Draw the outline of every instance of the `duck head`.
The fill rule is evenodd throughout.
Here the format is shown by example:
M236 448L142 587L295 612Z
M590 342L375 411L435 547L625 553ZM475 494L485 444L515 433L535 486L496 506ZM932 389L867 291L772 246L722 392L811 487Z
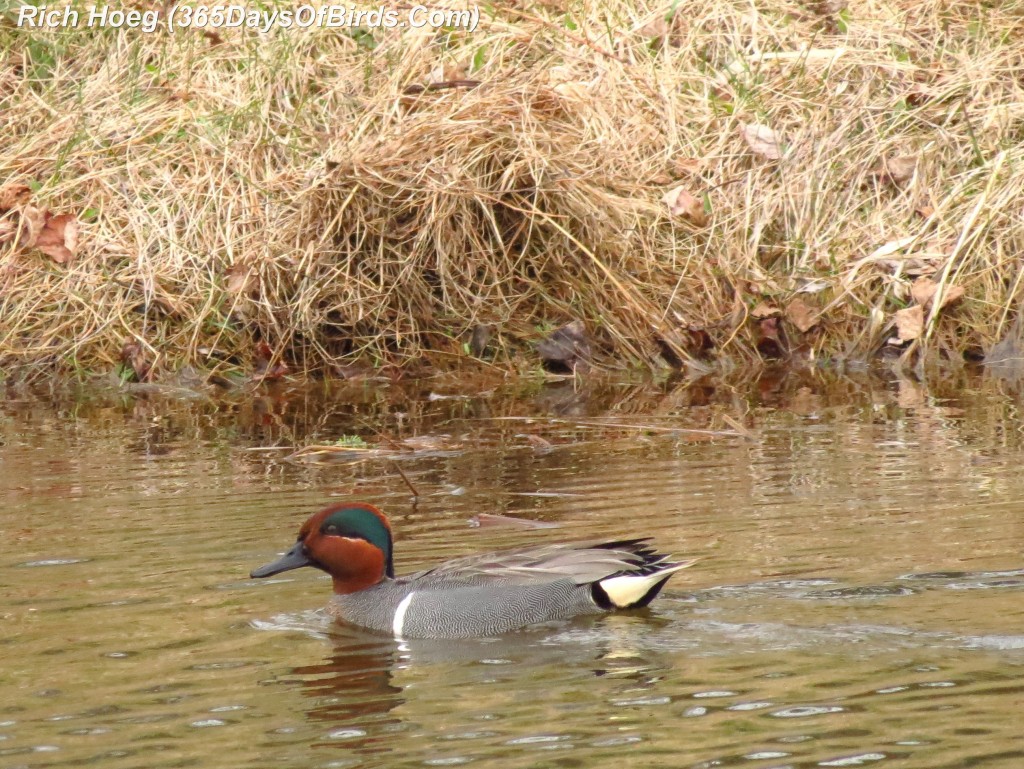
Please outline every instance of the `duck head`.
M333 576L334 593L353 593L376 584L385 578L393 578L392 537L389 523L383 513L372 505L361 503L332 505L313 515L302 525L295 545L278 560L253 570L249 576L253 578L263 578L308 565L320 569Z

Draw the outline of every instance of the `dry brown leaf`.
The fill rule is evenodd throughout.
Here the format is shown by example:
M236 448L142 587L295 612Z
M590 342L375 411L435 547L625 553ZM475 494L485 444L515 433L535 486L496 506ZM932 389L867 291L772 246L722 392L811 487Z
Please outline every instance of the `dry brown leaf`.
M703 166L703 162L701 159L692 157L677 158L673 163L673 170L677 176L697 176L700 172Z
M59 264L64 264L68 262L74 257L77 250L78 234L78 226L76 216L69 214L53 216L47 213L45 224L35 240L34 247L41 251Z
M31 196L31 190L27 185L15 183L8 183L0 187L0 212L12 209L20 205L26 204Z
M897 311L894 316L899 341L904 342L919 338L923 332L924 322L924 314L923 309L919 304L914 306Z
M23 208L20 212L21 217L20 222L18 240L19 247L26 250L33 248L41 232L46 224L48 213L37 207L29 205Z
M152 371L152 363L148 358L147 353L139 342L135 341L131 342L127 342L123 345L121 353L121 360L124 365L132 369L138 382L146 382L150 380L150 375Z
M721 87L717 86L712 86L712 92L717 100L718 100L724 104L731 104L735 101L732 92Z
M819 317L816 310L807 305L801 298L797 297L792 300L786 308L785 315L786 319L804 334L819 323Z
M227 277L226 288L228 293L237 295L244 294L248 294L256 282L256 277L252 269L249 265L242 263L236 263L229 268L226 272Z
M592 93L590 89L590 83L583 81L568 81L558 83L551 89L560 96L568 99L585 100L592 98Z
M937 289L937 283L928 277L920 277L911 285L911 296L915 302L925 308L931 301Z
M941 310L959 301L965 295L965 289L961 286L947 286L943 293L940 306Z
M781 158L785 153L782 140L778 133L767 126L759 124L740 124L740 134L754 153L773 160Z
M274 363L275 353L265 341L260 341L255 344L254 357L254 369L252 379L277 380L290 373L289 365L279 358Z
M761 319L781 315L781 311L776 307L760 301L751 311L751 316L756 319Z
M682 187L675 187L662 197L662 201L668 206L670 213L674 216L678 216L700 227L707 226L708 220L702 202Z
M548 82L552 85L559 82L566 82L578 79L579 76L574 67L568 64L560 64L549 68L547 72Z
M915 213L921 217L927 219L934 215L935 211L934 207L928 205L924 205L919 207L915 208Z
M915 74L915 79L920 81L915 83L911 84L904 97L907 104L912 107L920 107L933 101L937 98L941 90L928 82L934 75L930 76L922 72Z
M17 232L17 226L14 220L9 218L0 218L0 246L13 240Z
M467 67L464 63L447 62L436 65L430 72L427 78L427 83L442 83L457 80L465 79L467 72Z
M591 347L584 323L580 320L574 320L554 330L549 336L538 343L537 350L548 370L569 373L586 370L591 357Z
M670 30L670 25L664 13L659 13L650 21L638 30L639 35L644 38L660 38L665 36Z
M779 318L773 317L758 321L759 338L756 344L758 351L763 355L770 358L783 357L786 353L786 346L782 338Z
M894 184L900 185L910 180L914 174L917 166L917 158L913 156L903 156L891 159L886 163L886 167L889 177Z
M891 184L895 186L902 186L913 177L919 159L915 156L900 156L893 158L881 158L869 172L869 175L881 182Z
M911 285L911 297L923 308L927 308L931 304L938 289L938 283L928 277L920 277ZM951 285L944 288L941 300L940 310L958 301L963 297L965 290L962 286Z

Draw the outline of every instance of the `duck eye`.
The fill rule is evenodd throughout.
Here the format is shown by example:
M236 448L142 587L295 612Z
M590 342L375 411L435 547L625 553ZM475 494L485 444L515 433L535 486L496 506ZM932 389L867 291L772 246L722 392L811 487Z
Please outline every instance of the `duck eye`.
M329 524L329 525L325 527L324 531L328 534L337 534L339 530L337 525L333 524Z

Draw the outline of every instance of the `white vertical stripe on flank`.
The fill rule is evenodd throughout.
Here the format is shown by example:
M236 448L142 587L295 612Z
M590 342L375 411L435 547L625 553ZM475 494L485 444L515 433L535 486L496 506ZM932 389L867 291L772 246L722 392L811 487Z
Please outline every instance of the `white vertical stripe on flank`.
M399 604L396 610L393 621L393 632L396 637L401 637L406 613L411 603L414 594L414 591L408 594Z

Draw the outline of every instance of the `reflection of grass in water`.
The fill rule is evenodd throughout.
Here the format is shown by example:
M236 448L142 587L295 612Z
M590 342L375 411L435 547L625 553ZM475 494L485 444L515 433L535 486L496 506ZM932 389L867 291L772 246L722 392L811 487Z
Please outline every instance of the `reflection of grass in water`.
M334 442L336 446L348 448L368 448L369 446L363 438L357 435L343 435Z
M94 370L112 366L127 340L138 344L157 371L189 362L245 366L260 338L300 369L317 369L355 353L384 364L426 352L438 363L468 356L463 346L477 323L495 325L497 361L530 349L544 328L581 317L603 351L636 363L697 355L701 349L751 358L778 318L781 348L870 353L892 336L893 314L908 303L913 278L930 273L945 289L966 288L966 300L939 313L925 306L922 333L952 350L988 348L1000 335L1019 288L1016 260L1024 241L1017 215L1024 184L1019 128L1005 106L1021 101L1017 82L1000 74L1020 69L1011 12L1000 7L928 8L892 0L869 16L821 2L801 16L770 0L760 11L706 0L657 5L612 0L590 7L496 11L474 32L446 28L429 40L411 31L306 29L161 35L105 29L47 30L0 28L0 42L20 64L8 89L0 78L0 105L14 123L0 135L0 177L33 187L32 206L80 216L81 240L75 261L63 267L36 253L18 255L0 307L0 354L13 361ZM707 226L670 218L661 196L679 186L704 203ZM783 157L773 160L742 139L741 126L763 126L779 137ZM14 239L0 233L0 253L12 254ZM799 289L806 309L786 313ZM894 173L899 158L911 158L910 173Z

